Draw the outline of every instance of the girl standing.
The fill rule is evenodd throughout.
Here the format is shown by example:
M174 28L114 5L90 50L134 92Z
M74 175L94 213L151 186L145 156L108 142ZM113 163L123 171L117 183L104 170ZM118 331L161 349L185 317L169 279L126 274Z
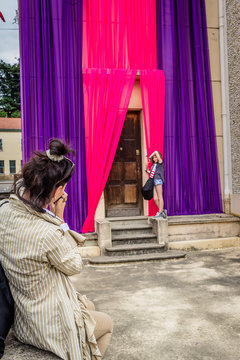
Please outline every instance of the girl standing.
M162 186L164 183L164 166L162 156L160 152L158 151L154 151L149 157L149 161L152 160L152 164L150 172L148 169L148 165L146 163L146 167L145 171L150 174L150 177L153 177L154 183L154 200L159 210L158 211L155 216L155 218L160 217L166 218L167 216L167 212L165 208L164 210L164 202L162 192Z

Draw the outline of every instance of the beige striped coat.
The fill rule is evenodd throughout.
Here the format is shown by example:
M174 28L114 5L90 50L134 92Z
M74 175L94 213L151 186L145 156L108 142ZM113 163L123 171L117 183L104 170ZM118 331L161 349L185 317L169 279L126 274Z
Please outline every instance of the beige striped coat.
M64 360L100 360L101 356L94 335L95 322L87 310L84 297L77 293L72 284L69 276L79 273L82 267L82 262L78 240L82 240L80 235L70 231L64 233L60 226L60 221L47 213L42 214L35 211L18 199L16 195L11 195L9 202L0 207L0 261L7 276L15 304L14 332L20 341L54 353Z

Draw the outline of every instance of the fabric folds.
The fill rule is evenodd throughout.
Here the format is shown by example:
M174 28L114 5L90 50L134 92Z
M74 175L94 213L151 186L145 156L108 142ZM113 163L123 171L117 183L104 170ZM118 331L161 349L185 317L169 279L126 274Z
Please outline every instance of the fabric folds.
M23 136L23 160L28 160L34 150L47 150L50 138L58 137L68 142L77 153L73 160L76 164L74 175L67 188L69 196L66 208L66 220L72 229L80 232L87 213L87 207L85 159L85 145L82 84L82 1L48 0L35 1L19 0L20 51L21 83L22 126Z
M164 114L165 92L165 79L164 72L160 70L140 70L140 81L143 109L144 121L146 144L148 157L153 151L158 150L163 156L164 134ZM149 203L149 216L155 215L158 210L153 199Z
M86 155L88 195L88 214L82 230L84 232L90 232L94 231L94 215L101 196L107 181L112 165L124 122L136 75L136 70L112 69L83 69L84 110L85 122L86 150Z
M157 64L156 47L156 2L143 0L107 0L103 1L95 0L83 0L83 68L120 68L143 69L156 68Z
M164 143L164 157L166 182L164 186L164 200L169 215L215 213L222 212L221 193L218 164L212 95L206 19L204 0L194 1L184 0L180 1L170 0L157 0L157 56L158 68L164 70L166 81Z

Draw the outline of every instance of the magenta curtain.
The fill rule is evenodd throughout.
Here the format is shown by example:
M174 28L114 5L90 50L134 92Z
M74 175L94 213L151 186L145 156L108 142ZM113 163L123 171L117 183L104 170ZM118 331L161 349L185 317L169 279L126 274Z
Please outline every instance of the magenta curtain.
M104 69L83 69L84 114L85 122L86 165L87 169L88 201L88 214L83 226L82 232L90 232L94 231L94 215L102 193L106 184L112 165L124 122L133 87L136 74L135 70L112 69L108 70Z
M165 79L164 72L160 70L140 70L140 81L142 101L143 107L144 123L146 140L147 154L149 155L155 150L159 150L163 156L164 132L164 115L165 93ZM158 210L153 199L149 203L149 215L151 216L155 214Z
M125 68L140 69L157 68L156 41L156 1L142 0L106 0L102 1L96 0L83 0L83 67L90 68Z

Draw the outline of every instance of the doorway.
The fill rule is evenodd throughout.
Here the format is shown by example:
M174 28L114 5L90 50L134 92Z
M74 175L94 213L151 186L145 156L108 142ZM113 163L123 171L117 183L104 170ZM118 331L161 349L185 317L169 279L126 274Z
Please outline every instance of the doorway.
M112 166L105 189L105 195L106 215L107 217L136 216L141 215L143 206L141 192L142 177L141 160L141 144L140 121L139 112L129 111L127 114Z

